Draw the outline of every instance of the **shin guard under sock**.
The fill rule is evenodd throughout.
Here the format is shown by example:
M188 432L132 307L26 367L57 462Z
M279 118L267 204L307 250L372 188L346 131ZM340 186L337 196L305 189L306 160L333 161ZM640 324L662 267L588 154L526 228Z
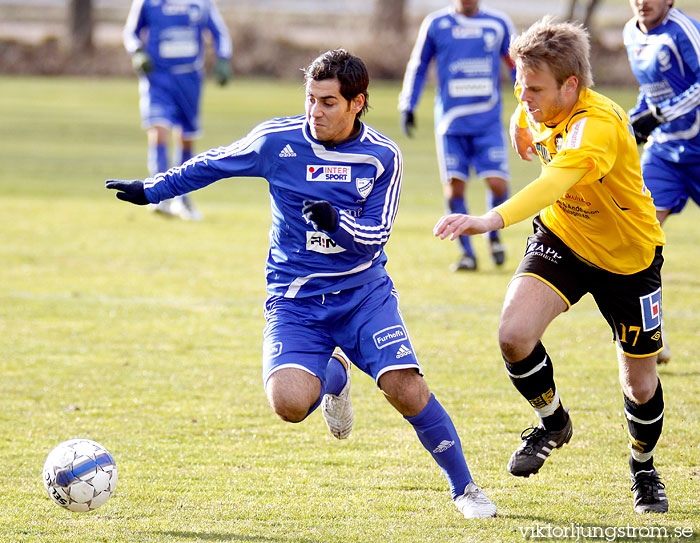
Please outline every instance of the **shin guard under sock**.
M434 396L431 394L430 400L422 412L413 417L404 417L414 428L422 445L426 448L443 471L448 481L453 499L464 493L464 489L472 480L462 449L460 440L451 418Z
M627 422L631 451L630 466L633 472L645 469L650 469L653 465L653 456L656 445L660 437L663 425L664 406L663 393L660 381L658 381L657 388L653 397L647 402L643 404L637 404L626 396L624 397L625 415Z
M552 363L542 343L538 342L532 352L522 361L515 363L510 363L504 359L506 369L511 380L515 387L528 401L542 420L545 428L549 430L560 430L565 426L568 415L561 404L554 380Z

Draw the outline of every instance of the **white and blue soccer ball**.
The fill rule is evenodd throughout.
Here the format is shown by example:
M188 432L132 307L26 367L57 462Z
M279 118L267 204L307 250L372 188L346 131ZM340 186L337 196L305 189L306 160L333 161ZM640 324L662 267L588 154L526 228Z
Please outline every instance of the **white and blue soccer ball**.
M111 454L100 443L87 439L71 439L56 446L47 456L43 469L43 481L50 499L58 505L74 512L85 512L95 510L106 502L115 491L118 477L116 464Z

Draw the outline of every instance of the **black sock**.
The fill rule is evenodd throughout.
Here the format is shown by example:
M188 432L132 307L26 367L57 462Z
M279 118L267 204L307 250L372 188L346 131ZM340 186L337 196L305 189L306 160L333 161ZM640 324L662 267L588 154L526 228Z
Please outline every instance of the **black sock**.
M569 418L567 411L563 407L560 402L557 408L553 414L549 416L543 418L542 421L544 428L549 431L557 431L563 429L567 422Z
M653 468L653 453L662 431L664 410L663 391L659 380L654 396L647 402L643 404L637 404L627 397L624 397L625 411L628 427L628 436L630 441L632 452L630 459L630 468L633 473L642 470L648 470Z
M635 460L631 455L629 459L629 463L630 469L632 474L636 474L640 471L650 471L654 469L653 461L653 457L645 462L639 462Z
M549 430L557 430L563 428L566 423L568 415L559 401L553 376L553 369L551 361L542 343L538 342L532 352L522 361L515 363L510 363L504 359L505 365L510 378L515 387L528 401L543 421L543 425Z

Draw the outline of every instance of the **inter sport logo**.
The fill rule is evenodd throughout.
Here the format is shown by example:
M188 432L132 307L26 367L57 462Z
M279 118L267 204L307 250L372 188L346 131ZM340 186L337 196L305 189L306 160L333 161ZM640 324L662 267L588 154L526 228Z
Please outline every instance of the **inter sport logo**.
M307 165L306 181L349 182L351 181L351 166L339 166L317 165Z

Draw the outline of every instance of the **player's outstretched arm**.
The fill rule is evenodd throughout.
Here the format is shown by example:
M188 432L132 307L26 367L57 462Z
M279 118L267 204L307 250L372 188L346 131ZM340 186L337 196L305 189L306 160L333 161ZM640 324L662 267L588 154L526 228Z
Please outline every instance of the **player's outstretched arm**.
M104 186L108 189L112 189L117 191L116 195L119 199L138 205L145 205L151 203L145 196L144 185L143 181L139 180L107 180Z
M500 229L504 227L504 221L500 214L494 211L490 211L485 214L480 216L474 216L462 214L452 214L441 217L436 224L433 230L434 235L443 240L449 236L450 242L456 239L461 235L468 235L479 234Z

